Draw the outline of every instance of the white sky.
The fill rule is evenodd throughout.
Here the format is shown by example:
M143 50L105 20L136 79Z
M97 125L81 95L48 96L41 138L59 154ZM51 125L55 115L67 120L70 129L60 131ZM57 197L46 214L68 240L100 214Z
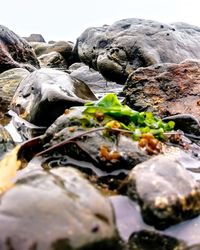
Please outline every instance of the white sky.
M97 0L17 0L1 0L1 7L0 24L6 26L21 36L27 36L33 33L38 33L42 34L46 41L51 40L70 40L75 42L76 38L88 27L93 26L101 26L104 24L111 24L116 21L124 18L135 17L155 20L168 23L176 21L181 21L200 26L200 0Z

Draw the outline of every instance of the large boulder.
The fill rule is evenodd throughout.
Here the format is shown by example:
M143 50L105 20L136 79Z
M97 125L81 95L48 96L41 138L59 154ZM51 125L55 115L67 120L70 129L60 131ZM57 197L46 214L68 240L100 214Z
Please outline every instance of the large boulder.
M12 68L18 68L22 67L27 69L31 71L35 70L35 68L39 68L39 63L34 52L32 48L26 40L24 39L15 34L15 33L4 26L0 25L0 73Z
M140 205L143 218L145 222L156 227L156 228L163 229L169 226L187 219L192 218L200 214L200 186L193 176L184 166L180 159L177 155L159 155L151 159L136 166L129 174L128 187L128 195L133 199L138 201Z
M57 70L44 68L36 71L32 73L26 78L21 82L16 91L11 103L11 109L29 122L39 126L48 126L59 116L64 113L65 109L75 105L82 105L86 102L93 100L96 100L96 98L92 92L86 84L72 77L68 74Z
M3 250L11 249L16 250L29 250L33 249L44 250L55 250L68 249L75 250L103 249L107 250L115 249L119 249L119 239L116 229L112 207L108 199L104 197L76 170L72 168L60 168L47 172L38 170L28 174L27 177L21 178L14 187L1 196L0 213L0 249Z
M188 58L200 58L200 28L195 26L183 23L175 23L170 25L148 20L131 18L118 21L109 26L105 25L101 27L94 27L86 29L77 40L75 50L81 61L97 70L109 80L119 83L124 83L131 72L138 67L145 67L157 63L164 63L169 62L174 63L178 63Z
M125 97L124 103L135 109L139 111L151 111L162 117L172 115L183 114L187 113L196 117L200 122L200 83L199 74L200 60L187 60L179 64L161 64L135 70L130 76L124 89L124 93Z
M19 84L24 78L30 74L28 70L21 68L16 68L8 70L7 70L0 74L0 97L1 95L0 102L0 111L4 113L8 111L10 103L17 88Z

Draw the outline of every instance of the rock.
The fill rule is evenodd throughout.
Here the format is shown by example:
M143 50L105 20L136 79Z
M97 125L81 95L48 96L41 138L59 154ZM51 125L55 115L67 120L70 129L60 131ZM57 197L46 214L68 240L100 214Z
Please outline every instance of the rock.
M60 168L49 172L41 171L36 171L19 180L16 185L1 196L0 213L0 249L5 250L9 248L15 250L23 250L40 249L45 250L70 249L75 250L82 249L86 250L93 249L119 249L119 238L116 230L112 208L108 200L104 197L86 180L82 176L78 171L72 168Z
M39 63L31 46L22 38L18 36L13 32L7 28L1 25L0 26L0 73L1 73L9 69L16 68L21 68L19 67L25 68L31 71L35 70L35 68L39 68Z
M152 250L156 249L169 250L183 250L185 249L185 245L184 242L181 242L174 238L169 236L163 235L160 234L152 231L147 231L143 230L145 231L140 231L133 234L131 236L129 240L129 250Z
M10 103L15 92L17 88L17 87L22 80L29 75L29 71L28 71L25 69L20 68L17 68L13 69L7 70L0 74L0 97L1 95L0 102L0 111L4 113L8 111Z
M97 128L84 128L81 124L82 119L80 118L83 116L81 107L73 108L58 118L47 130L45 134L41 138L43 145L43 149L49 151L43 153L44 159L46 161L45 166L51 168L53 162L54 167L58 167L61 163L62 166L68 166L70 161L69 162L68 156L76 160L73 165L82 170L90 168L92 172L99 176L105 175L106 173L127 172L127 169L132 169L137 164L150 158L147 152L138 146L138 142L129 137L122 134L110 136L106 136L104 130ZM55 160L54 155L58 155ZM39 148L36 144L36 150ZM67 141L69 139L72 141Z
M113 82L109 82L97 71L93 69L82 63L74 63L76 64L72 64L69 68L69 71L71 71L70 75L86 83L92 90L92 91L100 97L104 95L103 94L111 92L113 93L113 92L117 94L121 91L122 91L122 86Z
M11 103L11 109L29 122L35 125L40 126L48 126L58 117L63 114L66 108L77 105L82 105L86 102L97 99L87 85L73 78L68 74L60 71L46 68L38 70L30 74L27 78L22 81L16 91Z
M180 115L176 115L163 118L163 121L167 122L169 121L173 121L175 122L175 126L174 129L177 130L182 130L187 137L199 139L200 141L200 123L193 115L187 114L178 114Z
M15 144L12 138L7 130L1 125L0 126L0 160L5 154L5 153L9 151L15 147Z
M185 169L184 165L177 156L178 155L160 155L138 165L130 172L128 183L128 195L133 199L138 201L140 205L143 218L145 222L159 229L163 229L169 226L187 219L192 218L200 214L200 188L199 184L188 170Z
M195 61L188 60L178 64L162 64L139 69L133 72L129 78L123 92L124 92L125 98L124 103L135 109L139 111L151 111L158 115L162 117L180 114L189 114L195 116L200 122L200 88L199 73L200 61Z
M65 71L68 68L66 60L65 60L61 54L55 51L53 51L47 54L44 54L38 57L39 62L40 60L40 64L42 67L46 67L53 68Z
M48 44L50 43L32 42L30 43L33 48L35 52L38 57L42 55L51 53L52 52L56 52L60 54L64 59L65 60L67 65L69 66L70 65L75 61L78 59L75 59L73 51L74 45L72 42L68 41L57 41L59 42L52 43Z
M7 114L11 119L9 123L6 127L6 128L9 132L13 138L16 142L21 142L34 137L44 134L45 130L46 132L46 127L41 126L37 126L27 121L19 116L18 114L11 110L10 109L7 113Z
M45 43L45 41L42 35L40 34L32 34L28 37L24 37L25 40L29 42L41 42Z
M92 163L95 167L88 166L88 168L91 168L96 175L100 176L105 175L106 172L112 174L122 172L127 172L124 170L129 170L137 164L146 160L151 157L144 151L138 147L138 142L135 142L130 138L121 135L117 138L118 142L117 147L115 142L112 142L109 138L105 138L102 133L95 132L81 138L78 138L70 143L65 144L61 147L49 152L46 156L50 156L48 159L49 166L51 166L51 156L54 163L55 168L56 166L56 162L54 159L54 154L59 155L59 152L61 152L59 159L57 159L57 164L61 163L67 166L68 164L67 156L71 156L73 158L79 160L76 164L77 168L81 168L81 161L86 162ZM66 140L69 136L73 136L73 133L70 133L70 128L68 129L63 129L63 131L58 132L52 140L43 147L47 148L56 145L63 140ZM78 130L74 135L81 134L81 130Z
M86 29L77 40L74 52L77 53L81 61L100 72L106 79L122 84L126 81L128 75L135 69L152 65L158 63L164 63L168 62L173 63L179 63L184 60L190 58L195 59L200 58L200 28L195 26L183 23L175 23L170 25L149 20L131 18L118 21L109 26L107 25L100 27L94 27Z
M164 230L155 230L155 228L145 223L142 218L140 211L139 205L126 196L118 195L108 197L111 201L113 206L116 219L117 228L122 239L126 242L131 238L131 235L137 235L143 232L149 232L148 234L153 236L154 234L158 234L160 241L162 236L165 241L168 235L172 239L172 237L180 244L184 242L187 246L200 245L199 231L200 227L200 216L194 218L180 223L172 226ZM140 244L145 244L146 240L152 243L147 234L147 238L143 237L140 237ZM153 250L160 248L149 248Z

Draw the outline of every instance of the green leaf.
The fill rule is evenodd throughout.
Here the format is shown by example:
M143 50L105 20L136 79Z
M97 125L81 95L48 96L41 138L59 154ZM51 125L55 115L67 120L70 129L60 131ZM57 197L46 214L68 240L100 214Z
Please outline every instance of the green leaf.
M100 126L108 124L112 124L113 119L114 120L120 123L121 128L125 129L129 131L133 132L133 139L138 140L143 134L148 133L152 133L157 139L164 140L164 132L173 130L174 126L175 125L173 121L167 122L169 123L164 123L161 119L157 118L150 112L138 112L132 109L126 105L122 105L114 93L109 93L96 102L90 102L85 105L85 109L83 112L85 119L84 125L86 124L90 125L95 124L96 126ZM99 112L103 114L103 121L97 121L99 117L96 117Z

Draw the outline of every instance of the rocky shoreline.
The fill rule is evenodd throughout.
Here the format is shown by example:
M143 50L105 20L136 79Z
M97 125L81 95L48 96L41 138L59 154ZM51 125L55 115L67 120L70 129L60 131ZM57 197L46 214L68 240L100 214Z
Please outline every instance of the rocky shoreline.
M43 37L37 34L24 38L20 37L6 27L0 25L0 113L1 117L0 144L0 250L67 250L111 249L128 250L200 250L200 56L200 28L184 23L165 24L149 20L131 18L118 21L111 25L87 28L77 39L75 44L69 41L52 41L47 43Z

